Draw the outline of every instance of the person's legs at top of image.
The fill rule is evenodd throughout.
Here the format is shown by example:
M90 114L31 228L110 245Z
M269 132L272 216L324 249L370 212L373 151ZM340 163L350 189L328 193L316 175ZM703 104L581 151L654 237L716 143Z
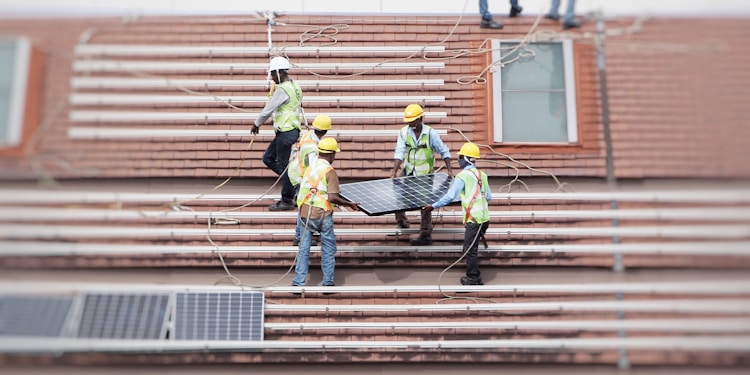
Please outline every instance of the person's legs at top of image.
M567 8L563 18L563 28L565 29L576 28L581 26L580 22L575 19L575 6L576 0L568 0L567 4Z
M523 8L519 5L518 0L510 0L510 6L509 17L516 17L522 12Z
M580 23L575 19L575 0L568 0L566 11L563 18L563 28L566 29L580 27ZM545 16L545 18L555 20L560 20L559 8L562 0L551 0L551 4L550 11Z
M481 18L480 27L483 28L498 29L502 29L503 27L502 23L500 23L494 20L492 15L489 11L487 0L479 0L479 11Z

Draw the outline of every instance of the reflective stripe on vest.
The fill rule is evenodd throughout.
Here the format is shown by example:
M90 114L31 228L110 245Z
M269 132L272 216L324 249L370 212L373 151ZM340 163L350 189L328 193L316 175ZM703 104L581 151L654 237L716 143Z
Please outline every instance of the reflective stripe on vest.
M489 214L488 203L486 199L486 190L488 187L488 183L486 174L474 168L462 170L456 177L464 181L464 188L461 192L461 203L465 213L463 221L464 224L471 221L480 224L489 221Z
M409 135L409 126L406 126L401 129L400 135L405 142L406 146L406 150L404 160L404 169L406 175L426 175L432 172L434 164L434 155L430 145L430 139L431 127L422 124L422 132L417 141Z
M292 185L299 185L300 184L305 171L310 163L310 155L312 154L317 155L317 137L315 137L314 130L310 130L302 135L296 147L290 163L288 165L288 176Z
M288 101L277 108L274 114L273 126L275 130L279 132L284 132L300 128L300 109L302 98L302 92L300 87L295 81L284 81L276 87L283 89L289 97Z
M328 200L326 174L333 169L327 161L323 159L318 159L315 164L306 170L299 190L297 205L300 207L305 204L320 208L328 212L332 211L331 203Z

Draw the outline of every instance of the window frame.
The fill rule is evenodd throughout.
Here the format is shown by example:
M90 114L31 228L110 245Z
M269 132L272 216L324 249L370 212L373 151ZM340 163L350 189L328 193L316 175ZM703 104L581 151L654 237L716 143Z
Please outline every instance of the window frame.
M539 42L537 43L554 43L561 44L562 48L565 89L567 132L567 141L534 142L514 141L503 141L503 129L502 74L493 71L492 80L492 100L493 112L491 128L493 142L497 144L549 145L556 146L574 145L579 143L578 133L580 125L578 122L576 88L575 57L573 41L568 39ZM510 40L492 39L491 43L492 51L491 55L493 63L501 60L501 48L503 43L522 43L522 40ZM538 42L528 42L533 45Z
M29 79L30 66L32 58L32 46L29 37L18 36L0 35L0 42L7 43L9 42L15 45L14 67L12 72L10 92L8 117L0 121L8 120L7 127L3 133L0 133L0 149L13 148L21 144L25 119Z

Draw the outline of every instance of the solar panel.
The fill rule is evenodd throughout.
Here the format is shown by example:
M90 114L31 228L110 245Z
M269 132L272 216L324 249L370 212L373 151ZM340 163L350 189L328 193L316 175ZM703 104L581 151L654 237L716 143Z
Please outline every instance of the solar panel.
M340 185L340 195L350 201L360 203L360 210L371 216L376 216L401 211L417 210L440 199L449 189L453 179L448 174L441 172L435 174L420 176L408 176L391 179L384 179L344 184Z
M73 296L0 296L0 336L23 336L46 337L56 337L61 335L73 301Z
M264 294L260 292L224 292L222 293L177 293L173 318L173 338L179 340L250 340L259 341L263 339L263 312Z
M77 337L83 338L137 339L158 339L163 338L166 331L167 309L169 294L96 294L92 293L85 295L83 310L81 315Z

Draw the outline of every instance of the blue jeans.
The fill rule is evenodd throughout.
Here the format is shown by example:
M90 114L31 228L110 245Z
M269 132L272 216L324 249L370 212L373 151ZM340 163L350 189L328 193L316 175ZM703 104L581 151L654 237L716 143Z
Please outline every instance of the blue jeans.
M493 19L492 14L489 12L487 0L479 0L479 10L480 16L484 19L489 20ZM517 8L519 7L518 2L518 0L510 0L510 4L512 8Z
M568 0L567 5L566 11L563 17L563 22L567 22L574 20L575 6L576 0ZM551 0L551 7L549 15L555 16L559 16L559 9L561 0Z
M298 140L300 131L296 129L284 132L277 132L275 137L268 146L263 155L263 161L265 165L281 177L282 188L281 193L281 200L287 203L292 202L295 193L295 189L291 183L285 170L286 170L291 153L291 149L294 144Z
M321 268L323 276L321 286L334 285L335 255L337 249L333 221L333 215L329 214L321 219L309 219L298 216L298 225L301 225L303 229L300 241L295 270L296 274L294 279L292 285L297 286L304 286L306 282L309 265L309 256L313 231L320 231L321 247L322 254L321 261Z

